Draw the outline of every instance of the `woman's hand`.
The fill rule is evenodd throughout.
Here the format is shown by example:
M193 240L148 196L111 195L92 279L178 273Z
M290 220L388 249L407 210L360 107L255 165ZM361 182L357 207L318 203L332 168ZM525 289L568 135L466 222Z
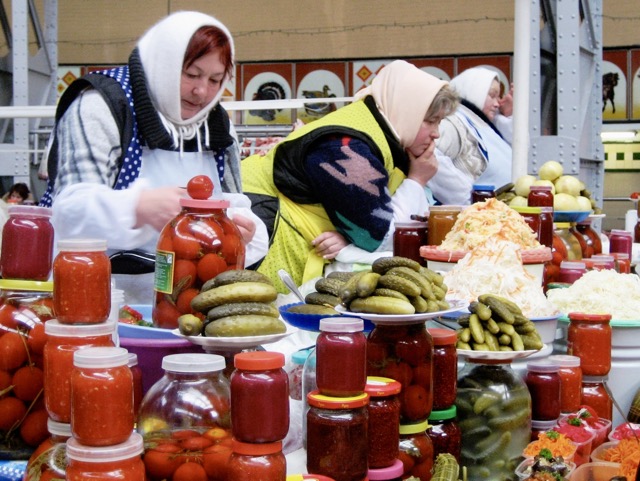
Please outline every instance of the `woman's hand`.
M435 154L436 142L431 142L425 151L417 157L408 150L407 151L410 161L408 176L408 178L417 182L424 187L427 183L436 173L438 169L438 162Z
M513 110L513 83L511 83L509 91L499 100L499 110L501 114L507 117L512 116Z
M245 245L251 242L256 232L256 227L255 222L247 217L238 214L234 214L232 219L238 228L240 232Z
M149 225L158 231L161 231L167 223L171 220L181 211L180 202L180 198L186 197L186 189L179 187L164 187L160 188L143 190L140 194L136 208L136 221L135 228L139 228L145 225Z
M321 234L312 241L312 246L314 246L317 254L325 259L334 259L344 247L348 246L348 243L344 237L336 231L328 231Z

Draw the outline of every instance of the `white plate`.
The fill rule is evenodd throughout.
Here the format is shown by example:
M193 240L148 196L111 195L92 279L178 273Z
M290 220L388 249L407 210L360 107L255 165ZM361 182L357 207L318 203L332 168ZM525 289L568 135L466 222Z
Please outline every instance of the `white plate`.
M481 351L457 349L457 354L461 357L468 359L481 360L494 360L509 361L528 357L540 351L540 350L510 351ZM543 348L543 349L547 347L546 343Z
M459 311L468 307L468 302L463 300L453 299L451 300L447 299L451 307L446 310L427 313L405 314L394 315L354 312L347 310L344 306L340 305L335 307L336 311L343 313L347 313L351 316L358 317L369 320L375 324L386 324L384 325L394 324L413 323L425 321L438 317L448 313Z
M126 338L157 339L175 339L176 337L172 330L159 328L150 326L142 326L120 322L118 324L118 336ZM143 305L133 304L129 306L144 316L143 317L144 321L152 322L152 305Z
M181 334L178 329L171 331L177 336L188 340L194 344L207 348L230 349L244 349L254 347L265 344L276 342L298 331L295 327L287 325L287 331L283 333L268 335L236 337L216 337L194 336L186 336Z

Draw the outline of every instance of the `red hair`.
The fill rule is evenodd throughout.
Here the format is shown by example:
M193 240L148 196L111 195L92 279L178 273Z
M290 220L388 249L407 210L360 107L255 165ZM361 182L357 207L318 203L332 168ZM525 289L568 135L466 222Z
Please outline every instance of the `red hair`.
M183 64L183 68L187 68L195 61L199 58L215 50L219 50L220 54L220 58L225 67L225 74L230 78L232 77L234 68L232 54L232 49L230 40L226 33L219 28L214 26L203 26L196 31L192 37L188 45L186 50Z

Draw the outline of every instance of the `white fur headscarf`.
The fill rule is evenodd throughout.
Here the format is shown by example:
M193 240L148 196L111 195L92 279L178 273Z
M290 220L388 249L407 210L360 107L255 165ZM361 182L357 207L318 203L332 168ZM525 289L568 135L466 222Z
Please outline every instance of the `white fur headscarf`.
M500 81L498 75L495 71L482 67L474 67L466 70L453 78L450 82L450 84L460 96L470 102L479 109L483 110L487 96L491 87L493 80Z

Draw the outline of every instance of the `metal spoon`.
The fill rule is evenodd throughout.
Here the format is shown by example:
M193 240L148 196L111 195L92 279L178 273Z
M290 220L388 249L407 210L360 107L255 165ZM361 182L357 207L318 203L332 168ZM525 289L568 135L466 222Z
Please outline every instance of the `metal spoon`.
M279 277L286 286L301 302L305 302L305 299L301 292L298 289L295 282L287 271L281 268L278 272Z

